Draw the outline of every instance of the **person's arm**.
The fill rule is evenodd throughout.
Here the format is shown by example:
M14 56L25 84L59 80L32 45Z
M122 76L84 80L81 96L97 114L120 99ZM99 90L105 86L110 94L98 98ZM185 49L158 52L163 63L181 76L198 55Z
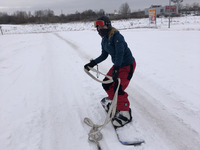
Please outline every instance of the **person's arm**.
M103 61L108 57L108 53L104 50L102 48L102 52L100 56L93 60L97 63L97 64Z
M90 63L88 63L83 67L89 71L90 70L89 67L93 68L93 67L104 60L108 57L108 53L102 49L102 52L100 56L95 59L90 61Z

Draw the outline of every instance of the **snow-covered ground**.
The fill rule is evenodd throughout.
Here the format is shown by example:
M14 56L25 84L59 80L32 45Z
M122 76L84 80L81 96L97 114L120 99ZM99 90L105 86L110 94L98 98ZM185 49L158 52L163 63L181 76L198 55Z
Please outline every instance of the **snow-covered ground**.
M102 124L106 116L99 101L106 95L100 84L89 77L83 70L83 66L92 58L96 58L101 53L101 39L93 27L93 23L87 23L54 24L48 25L2 25L5 35L0 35L0 150L57 150L70 149L77 150L81 149L86 150L92 150L96 149L96 145L88 141L88 133L90 128L82 122L85 117L90 117L95 123ZM127 137L136 134L145 139L146 143L138 147L129 147L121 145L118 141L111 124L108 124L102 131L104 137L100 143L102 149L109 150L161 150L200 150L200 144L200 58L200 17L191 17L173 18L171 28L168 29L167 19L159 19L157 23L157 28L148 28L148 19L121 21L114 21L112 25L119 29L124 36L133 54L136 59L137 65L133 78L127 90L131 104L134 121L131 123L137 130L128 130ZM99 65L99 69L105 74L112 65L110 57Z

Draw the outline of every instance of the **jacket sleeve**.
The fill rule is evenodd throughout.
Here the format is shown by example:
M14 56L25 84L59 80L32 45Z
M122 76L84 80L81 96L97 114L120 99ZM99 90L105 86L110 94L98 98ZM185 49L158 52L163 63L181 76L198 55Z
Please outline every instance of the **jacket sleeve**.
M115 60L114 64L115 66L119 66L120 67L122 63L124 54L124 48L125 50L124 43L124 39L122 35L120 34L114 37L115 52Z
M102 48L102 52L101 55L94 60L97 64L103 61L108 57L108 53Z

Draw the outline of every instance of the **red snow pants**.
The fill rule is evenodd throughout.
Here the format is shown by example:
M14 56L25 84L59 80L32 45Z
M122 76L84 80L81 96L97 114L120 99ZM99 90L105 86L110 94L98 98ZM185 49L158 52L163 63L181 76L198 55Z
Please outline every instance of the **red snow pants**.
M134 60L134 63L128 66L121 67L119 70L119 76L118 76L121 80L121 81L118 93L117 110L124 111L128 111L129 109L130 104L128 99L128 95L125 91L126 87L127 88L132 77L136 66L136 62ZM109 84L102 84L103 87L106 92L107 93L110 100L113 100L114 96L114 82L113 82ZM107 74L108 76L112 76L113 66L112 67ZM104 81L109 80L105 76Z

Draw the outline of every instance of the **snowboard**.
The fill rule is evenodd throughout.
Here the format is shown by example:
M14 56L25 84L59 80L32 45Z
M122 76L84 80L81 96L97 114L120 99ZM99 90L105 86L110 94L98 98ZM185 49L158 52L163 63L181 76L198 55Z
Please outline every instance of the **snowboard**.
M142 138L139 137L141 136L139 132L136 128L133 123L133 121L127 124L122 127L115 128L117 127L113 126L115 130L115 132L117 136L117 138L121 144L125 145L134 146L138 146L142 144L142 143L146 143L145 142ZM101 101L101 104L105 110L105 101L103 98ZM106 109L105 111L107 112Z

